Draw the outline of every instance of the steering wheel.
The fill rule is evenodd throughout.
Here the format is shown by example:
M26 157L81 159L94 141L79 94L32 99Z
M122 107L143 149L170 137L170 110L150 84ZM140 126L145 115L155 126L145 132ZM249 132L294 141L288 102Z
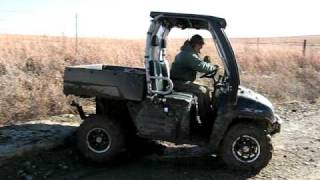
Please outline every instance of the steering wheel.
M215 68L212 72L206 73L199 77L202 78L214 78L217 73L219 69L219 66L218 65L214 65L215 67Z

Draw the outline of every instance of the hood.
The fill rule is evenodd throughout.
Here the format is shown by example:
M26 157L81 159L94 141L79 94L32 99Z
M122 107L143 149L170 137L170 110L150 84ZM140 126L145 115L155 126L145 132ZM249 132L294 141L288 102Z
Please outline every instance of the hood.
M241 115L246 117L250 117L264 119L268 119L272 122L274 119L274 109L271 102L265 97L258 93L257 93L250 89L240 86L238 90L238 99L236 108Z
M268 107L273 111L273 106L272 104L267 98L260 94L250 89L246 88L242 86L239 86L238 93L238 97L242 98L249 99L252 101L256 102L260 104L262 104Z

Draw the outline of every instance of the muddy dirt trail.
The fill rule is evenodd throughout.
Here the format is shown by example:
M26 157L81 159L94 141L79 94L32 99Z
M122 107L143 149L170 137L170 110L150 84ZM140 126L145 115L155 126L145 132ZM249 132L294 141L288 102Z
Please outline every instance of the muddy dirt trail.
M48 152L43 152L35 155L33 154L23 157L16 158L0 168L0 179L15 179L19 178L26 179L82 179L86 180L107 179L149 179L195 179L199 180L204 179L320 179L320 105L313 105L289 104L280 106L277 110L284 121L282 128L282 132L273 138L274 149L273 158L267 167L258 172L244 172L228 170L224 165L213 157L203 156L201 148L186 146L178 147L170 144L166 144L165 155L157 155L154 150L150 150L148 155L144 156L130 156L119 161L118 163L107 166L96 166L88 163L80 158L72 143Z

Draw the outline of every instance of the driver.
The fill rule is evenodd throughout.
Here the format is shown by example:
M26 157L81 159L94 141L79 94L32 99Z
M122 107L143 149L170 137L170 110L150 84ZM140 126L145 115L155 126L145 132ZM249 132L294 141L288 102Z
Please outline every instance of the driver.
M180 49L181 51L177 54L173 63L172 64L170 74L172 80L174 84L174 90L184 92L188 92L196 95L198 99L199 111L200 118L203 120L207 117L207 113L209 113L210 107L210 99L209 92L207 87L203 86L193 83L196 78L197 72L205 73L207 74L212 73L219 67L211 64L207 61L202 60L200 56L200 51L204 44L204 39L199 35L197 34L192 36L190 40L186 40L183 45Z

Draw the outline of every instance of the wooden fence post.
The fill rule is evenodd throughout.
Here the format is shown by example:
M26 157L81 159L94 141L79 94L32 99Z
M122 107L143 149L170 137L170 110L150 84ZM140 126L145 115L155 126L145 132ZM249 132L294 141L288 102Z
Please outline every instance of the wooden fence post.
M306 48L307 40L304 40L303 43L303 56L305 56L306 50Z

